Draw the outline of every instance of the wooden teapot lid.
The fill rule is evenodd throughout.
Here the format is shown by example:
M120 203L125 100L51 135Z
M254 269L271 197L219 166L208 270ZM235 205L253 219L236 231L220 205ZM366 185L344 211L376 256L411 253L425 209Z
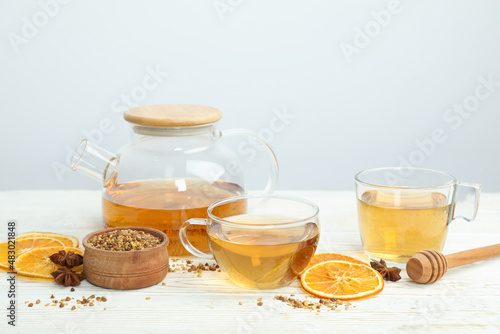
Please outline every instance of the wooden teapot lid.
M204 125L217 122L222 116L221 111L215 108L207 106L183 104L163 104L161 105L154 105L137 107L125 111L124 115L124 119L130 123L143 126L156 127L182 127Z

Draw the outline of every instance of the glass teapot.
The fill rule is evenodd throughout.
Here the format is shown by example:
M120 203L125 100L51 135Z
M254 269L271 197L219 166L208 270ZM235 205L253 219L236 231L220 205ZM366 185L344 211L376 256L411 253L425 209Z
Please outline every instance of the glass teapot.
M102 204L102 214L105 227L134 226L144 226L158 229L166 233L170 239L169 254L173 256L189 255L179 240L179 231L183 222L192 218L206 217L208 206L213 202L232 196L246 193L242 164L235 153L220 141L221 137L240 135L250 136L264 146L270 158L270 169L265 192L272 193L278 178L278 166L276 158L271 148L255 134L244 130L219 131L216 126L222 115L218 109L206 106L190 105L153 105L129 109L124 114L124 119L131 123L134 134L132 143L126 146L117 154L113 154L89 142L85 138L78 146L72 159L72 169L82 172L100 181L103 185ZM205 228L201 226L193 226L188 232L189 240L201 250L209 252ZM230 205L221 209L219 216L228 216L244 212L245 207Z

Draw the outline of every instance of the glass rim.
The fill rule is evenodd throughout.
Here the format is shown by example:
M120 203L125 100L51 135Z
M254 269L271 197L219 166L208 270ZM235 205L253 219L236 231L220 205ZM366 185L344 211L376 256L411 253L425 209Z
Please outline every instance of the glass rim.
M207 210L208 216L211 219L223 224L241 227L254 228L260 228L258 229L273 227L288 227L296 225L300 225L318 216L319 212L319 207L312 201L299 197L288 195L264 194L254 194L248 195L244 195L232 196L215 202L210 205ZM298 202L309 206L314 210L314 214L305 217L300 219L291 220L283 223L265 224L260 225L252 224L239 223L227 220L223 218L216 216L212 212L215 207L244 199L263 199L261 200L277 199Z
M432 169L415 167L382 167L378 168L367 169L359 172L354 176L356 182L366 185L382 188L397 189L432 189L448 187L452 186L457 184L458 182L456 178L450 174L442 171ZM405 170L414 170L430 172L443 175L449 178L450 180L443 184L432 186L398 186L382 185L369 182L363 181L360 176L365 172L386 171L392 171Z
M72 171L76 171L77 169L76 167L82 159L83 156L86 150L88 144L88 140L86 139L82 139L84 140L81 140L77 147L75 149L72 156L71 163L71 167ZM83 144L83 149L81 149L81 153L79 153L79 150L82 146Z

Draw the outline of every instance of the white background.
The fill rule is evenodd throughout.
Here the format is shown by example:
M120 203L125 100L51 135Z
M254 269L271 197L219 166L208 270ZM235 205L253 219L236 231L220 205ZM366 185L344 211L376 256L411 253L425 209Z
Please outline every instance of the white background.
M1 142L0 189L99 189L99 185L82 175L61 169L71 151L88 131L105 147L114 151L128 140L128 124L121 119L122 96L138 92L149 69L159 68L161 72L168 72L137 104L185 103L209 105L220 108L225 114L219 128L247 128L257 132L270 128L276 110L294 115L288 124L273 132L271 143L281 165L280 189L353 190L353 174L367 168L400 165L402 160L413 161L413 165L447 171L462 181L481 182L485 191L500 191L500 112L500 1L419 1L390 5L388 1L262 1L231 0L213 1L70 1L64 4L51 0L31 1L1 0L0 5L0 78ZM448 109L465 103L473 110L461 116ZM481 78L496 81L497 87L481 87ZM438 133L439 143L428 144L433 132ZM108 133L95 132L104 121ZM262 178L263 172L255 172L250 179ZM427 143L424 153L417 143ZM474 97L479 91L481 99Z

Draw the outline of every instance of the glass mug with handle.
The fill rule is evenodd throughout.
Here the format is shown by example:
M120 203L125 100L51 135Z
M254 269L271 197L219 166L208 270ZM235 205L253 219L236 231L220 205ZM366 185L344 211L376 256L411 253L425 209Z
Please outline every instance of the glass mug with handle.
M372 261L381 259L393 264L406 263L415 253L427 249L442 251L446 237L448 225L454 220L459 218L469 221L474 221L477 211L481 185L469 183L460 183L452 176L444 172L421 168L400 167L380 168L362 171L355 176L359 226L364 251ZM456 202L463 202L456 207ZM463 206L468 203L468 208ZM458 210L467 210L462 212Z
M180 239L185 248L193 255L203 258L215 258L218 264L233 283L241 287L267 289L285 286L303 272L315 252L318 244L320 231L318 216L319 209L315 204L307 200L289 196L271 195L241 195L214 202L207 210L208 214L208 219L193 218L185 221L180 230ZM186 231L192 225L205 225L212 254L204 253L193 247L188 239ZM225 206L230 206L235 209L228 215ZM224 217L220 217L220 212L224 212Z

